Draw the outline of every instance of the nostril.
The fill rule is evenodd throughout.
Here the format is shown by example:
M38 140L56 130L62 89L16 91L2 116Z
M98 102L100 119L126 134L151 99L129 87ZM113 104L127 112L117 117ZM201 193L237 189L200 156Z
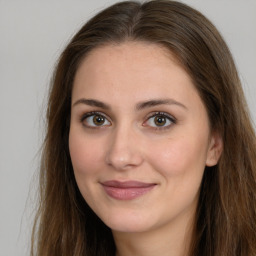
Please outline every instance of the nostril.
M139 152L133 151L124 150L120 151L110 151L110 152L106 154L106 163L116 169L120 169L120 170L129 168L133 167L138 166L141 164L142 160L141 154Z

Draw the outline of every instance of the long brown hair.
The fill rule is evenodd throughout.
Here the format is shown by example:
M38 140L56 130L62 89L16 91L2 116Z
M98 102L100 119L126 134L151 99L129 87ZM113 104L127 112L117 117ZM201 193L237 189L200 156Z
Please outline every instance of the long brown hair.
M115 247L111 231L90 209L79 192L74 176L68 148L68 139L70 120L71 98L73 79L80 62L93 49L104 44L117 44L128 40L148 42L158 44L167 48L174 54L184 68L190 75L207 109L212 129L220 133L223 139L224 149L218 165L210 168L206 168L202 182L193 237L189 256L256 256L256 146L255 133L251 123L238 75L231 55L227 46L214 26L200 13L184 4L174 1L159 0L141 3L130 1L118 3L104 10L84 25L67 46L60 58L54 74L50 90L47 114L47 130L43 147L40 177L40 203L33 231L31 255L46 256L114 255Z

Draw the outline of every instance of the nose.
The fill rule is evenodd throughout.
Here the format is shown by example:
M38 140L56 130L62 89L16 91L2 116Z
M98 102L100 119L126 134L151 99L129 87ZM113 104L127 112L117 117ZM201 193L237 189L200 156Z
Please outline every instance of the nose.
M137 167L141 165L143 161L142 147L139 136L136 132L132 130L132 128L125 127L121 128L121 127L115 129L112 134L109 145L106 155L106 163L111 166L117 170L123 170L132 168Z

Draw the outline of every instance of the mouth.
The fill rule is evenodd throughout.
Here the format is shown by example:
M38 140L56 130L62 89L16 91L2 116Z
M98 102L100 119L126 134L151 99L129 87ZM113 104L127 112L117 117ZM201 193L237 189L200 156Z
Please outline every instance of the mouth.
M151 191L156 185L155 183L147 183L136 181L125 181L123 182L114 180L110 180L102 183L101 184L103 187L108 196L118 200L130 200L135 199Z

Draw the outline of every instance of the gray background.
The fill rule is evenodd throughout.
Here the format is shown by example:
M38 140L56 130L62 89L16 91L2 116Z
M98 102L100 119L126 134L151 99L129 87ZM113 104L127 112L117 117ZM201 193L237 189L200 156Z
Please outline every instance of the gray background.
M38 170L38 154L42 140L47 89L54 64L65 44L87 19L103 8L117 1L104 0L90 1L86 0L74 1L60 0L52 1L0 0L0 147L0 256L22 256L29 255L29 237L34 211L34 203L36 187L36 174ZM204 13L207 17L211 19L224 36L234 56L246 94L253 120L256 121L256 80L255 76L256 68L256 0L183 0L187 3Z

